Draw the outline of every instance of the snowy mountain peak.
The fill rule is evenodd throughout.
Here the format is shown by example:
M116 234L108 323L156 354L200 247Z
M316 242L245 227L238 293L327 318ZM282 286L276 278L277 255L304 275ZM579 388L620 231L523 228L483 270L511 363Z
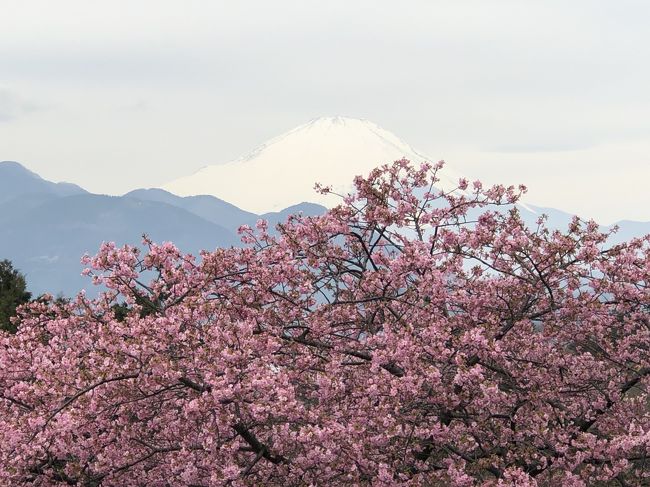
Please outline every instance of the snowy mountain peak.
M375 124L365 119L351 117L339 116L334 116L330 117L321 117L313 119L302 125L296 128L297 129L305 127L317 127L321 126L342 125L369 125L377 127Z
M337 116L317 118L295 128L263 144L244 156L225 164L208 166L189 176L178 179L163 186L166 190L181 196L204 194L214 195L248 211L259 213L274 211L305 201L331 206L340 202L332 195L319 195L313 189L316 182L332 186L336 192L345 193L351 189L351 183L356 175L365 175L375 167L404 157L415 162L433 161L390 132L367 120ZM457 176L445 169L450 184L457 182Z

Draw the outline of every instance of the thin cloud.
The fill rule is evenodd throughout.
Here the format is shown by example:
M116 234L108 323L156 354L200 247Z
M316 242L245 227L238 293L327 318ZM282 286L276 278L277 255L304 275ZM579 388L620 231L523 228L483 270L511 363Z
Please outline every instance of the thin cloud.
M133 102L122 107L123 110L130 112L143 112L147 111L151 109L150 103L144 100L138 100Z
M18 94L6 89L0 89L0 122L10 122L26 114L39 110L41 107L34 103L22 99Z

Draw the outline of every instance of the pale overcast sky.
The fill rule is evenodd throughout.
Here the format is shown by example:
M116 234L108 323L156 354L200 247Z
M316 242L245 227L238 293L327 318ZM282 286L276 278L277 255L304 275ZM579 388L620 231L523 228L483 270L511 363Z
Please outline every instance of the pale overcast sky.
M0 160L17 160L48 179L73 181L92 191L118 194L140 186L156 186L205 166L231 160L278 134L318 116L342 115L370 119L435 159L444 158L460 172L490 182L522 182L530 186L529 202L596 216L605 222L624 218L650 220L650 33L650 2L646 0L407 0L403 1L217 0L0 0Z

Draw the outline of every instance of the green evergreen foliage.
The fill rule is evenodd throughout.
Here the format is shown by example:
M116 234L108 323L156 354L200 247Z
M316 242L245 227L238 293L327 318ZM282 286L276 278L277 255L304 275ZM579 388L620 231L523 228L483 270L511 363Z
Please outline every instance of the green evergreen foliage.
M141 318L154 314L159 311L160 306L165 297L161 297L157 300L153 300L141 294L136 293L134 297L138 312L138 316ZM120 322L124 322L129 315L129 314L133 312L133 307L124 302L113 304L111 307L117 321Z
M12 263L8 260L2 260L0 263L0 329L14 333L17 327L11 322L10 318L15 316L16 308L20 305L28 302L31 298L31 293L27 291L26 281L25 278L18 270L14 269Z

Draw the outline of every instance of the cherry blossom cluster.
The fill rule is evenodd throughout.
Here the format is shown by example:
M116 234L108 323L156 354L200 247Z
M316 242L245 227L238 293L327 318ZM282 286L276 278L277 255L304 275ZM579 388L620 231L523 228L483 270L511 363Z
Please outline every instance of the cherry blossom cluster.
M157 244L145 239L142 247L103 245L96 256L83 258L90 278L105 289L96 299L82 293L69 302L45 298L21 308L17 333L0 335L0 485L158 486L281 485L537 486L646 485L650 482L650 238L610 246L596 224L576 218L565 231L549 230L541 217L535 229L525 226L514 205L525 188L490 187L460 179L457 189L436 189L442 164L415 166L403 159L355 179L355 192L344 196L341 204L319 217L293 217L273 231L261 220L255 228L241 227L242 246L187 256L170 243Z

